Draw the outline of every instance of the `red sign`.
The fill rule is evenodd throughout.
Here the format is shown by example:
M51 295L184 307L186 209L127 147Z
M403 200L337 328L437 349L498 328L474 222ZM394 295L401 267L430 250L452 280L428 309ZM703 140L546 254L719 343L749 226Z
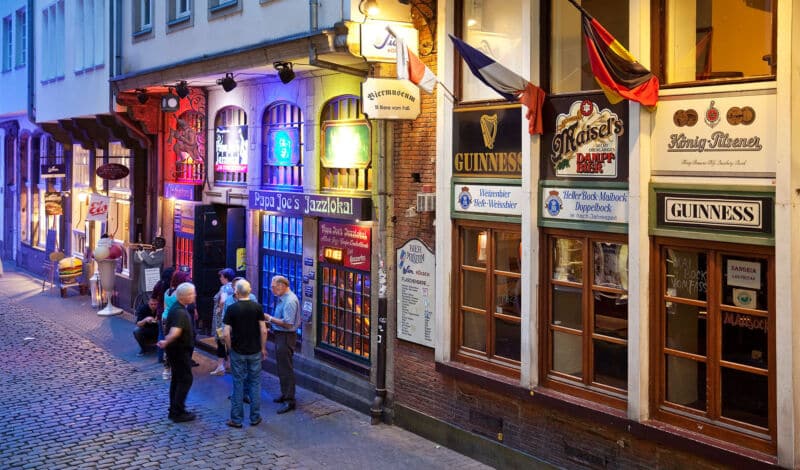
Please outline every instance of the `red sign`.
M107 180L118 180L124 178L129 175L129 169L125 166L121 164L115 163L109 163L101 166L97 168L96 173L100 178Z
M330 222L320 222L319 228L318 252L320 261L326 261L325 254L337 253L337 257L341 256L342 264L347 267L364 271L370 271L371 259L371 231L370 227Z

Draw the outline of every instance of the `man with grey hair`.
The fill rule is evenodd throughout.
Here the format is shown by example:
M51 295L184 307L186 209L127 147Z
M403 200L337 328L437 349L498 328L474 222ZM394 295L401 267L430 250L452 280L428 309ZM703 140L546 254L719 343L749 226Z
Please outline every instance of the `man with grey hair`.
M196 288L191 282L184 282L176 288L176 296L177 300L168 311L165 324L166 337L157 343L159 348L165 349L169 358L172 372L169 394L170 403L168 418L177 423L191 421L196 418L195 414L187 411L185 407L185 401L193 382L191 353L194 347L194 337L191 318L186 307L196 301Z
M272 278L271 288L277 302L272 316L266 315L267 323L271 323L274 334L276 353L276 365L281 388L281 396L274 399L274 402L283 403L276 413L281 414L295 409L295 378L293 368L293 356L297 338L297 330L300 324L301 317L299 309L299 300L290 288L289 281L285 276L277 275Z
M261 381L262 361L266 359L266 348L267 332L263 308L259 303L251 300L251 284L243 279L234 284L234 294L237 300L227 308L223 321L224 325L224 341L230 353L231 370L233 377L233 389L230 418L226 423L230 427L241 428L244 415L243 402L245 394L250 398L250 424L254 426L260 424L262 420L260 413Z

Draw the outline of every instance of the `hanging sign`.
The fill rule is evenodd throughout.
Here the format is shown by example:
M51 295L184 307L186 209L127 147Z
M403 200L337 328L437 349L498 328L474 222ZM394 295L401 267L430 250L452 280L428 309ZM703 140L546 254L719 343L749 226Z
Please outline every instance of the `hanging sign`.
M45 179L50 178L61 178L66 176L66 164L48 164L46 165L40 165L40 172L41 178Z
M62 196L60 192L47 192L45 195L45 209L46 215L63 215Z
M371 20L360 25L361 31L361 54L367 61L378 62L396 62L396 39L387 30L388 25L395 33L404 40L406 45L411 49L413 53L418 54L417 48L418 40L418 31L411 23L391 22L376 20Z
M362 85L362 112L372 119L387 119L398 120L407 119L412 120L417 118L420 113L420 88L408 80L403 80L379 78L368 78Z
M247 172L248 150L248 130L247 126L221 126L216 128L215 133L215 165L214 167L216 172Z
M89 202L86 220L93 221L106 221L108 216L108 210L110 201L109 197L94 193L91 193L89 197Z
M97 176L105 180L118 180L124 178L128 176L130 172L128 168L122 164L114 163L109 163L101 166L97 168L96 172Z
M430 347L434 347L434 334L435 276L435 255L424 243L417 239L411 239L396 251L397 271L397 338Z

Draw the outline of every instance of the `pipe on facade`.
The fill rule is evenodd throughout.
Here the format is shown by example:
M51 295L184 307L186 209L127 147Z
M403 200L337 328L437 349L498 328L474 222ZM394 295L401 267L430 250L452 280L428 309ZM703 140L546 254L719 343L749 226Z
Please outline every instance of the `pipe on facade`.
M27 52L28 56L27 69L28 93L27 94L27 117L29 122L35 123L36 119L34 102L35 94L35 69L34 62L35 58L34 35L34 0L28 0L27 5L27 45L28 43Z
M309 0L309 30L313 32L318 30L318 26L319 22L318 20L319 8L319 0Z
M386 124L385 120L379 120L377 125L378 133L378 207L378 243L379 263L378 274L379 278L378 287L377 350L377 363L375 396L370 411L372 425L379 424L383 419L384 404L386 396L386 361L387 349L386 345L387 339L386 331L387 321L387 294L388 286L386 264L387 213L388 207L386 145Z

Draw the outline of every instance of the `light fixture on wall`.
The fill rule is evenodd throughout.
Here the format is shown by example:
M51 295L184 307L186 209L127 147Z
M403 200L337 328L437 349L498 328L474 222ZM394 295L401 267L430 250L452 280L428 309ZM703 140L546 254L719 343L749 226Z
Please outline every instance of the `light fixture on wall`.
M361 0L359 4L359 11L366 16L376 16L380 10L376 0Z
M175 85L175 89L177 94L181 99L185 98L190 94L190 90L188 86L187 81L183 80L184 81L181 81Z
M168 93L161 96L161 110L164 112L174 112L179 109L180 99L177 95L176 96L171 88L170 87Z
M293 70L293 64L290 62L282 62L274 62L273 67L278 71L278 75L280 79L283 84L287 84L292 81L295 77L295 73Z
M226 73L225 77L217 80L217 84L222 86L225 92L229 92L236 88L237 84L234 78L233 73Z
M148 94L147 94L146 90L142 89L137 89L137 94L136 96L139 103L143 105L146 104L149 98Z

